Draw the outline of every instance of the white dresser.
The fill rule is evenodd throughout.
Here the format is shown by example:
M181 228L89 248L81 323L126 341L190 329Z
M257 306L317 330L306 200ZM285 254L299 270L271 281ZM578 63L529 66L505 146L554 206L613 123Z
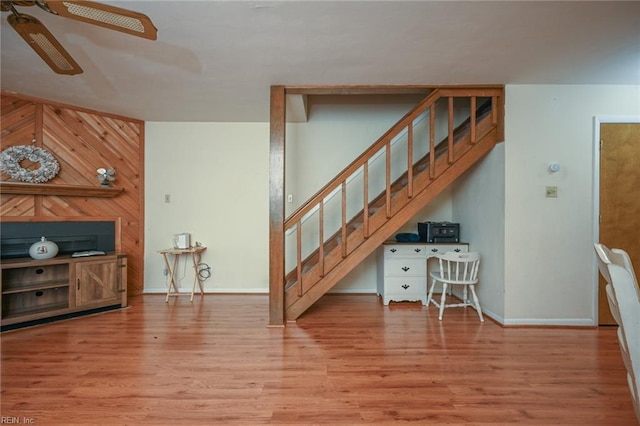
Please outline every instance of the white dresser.
M427 259L449 251L468 252L468 243L408 243L386 242L379 248L377 263L378 272L377 293L382 297L384 305L388 305L390 301L421 301L423 305L427 305ZM436 267L436 264L428 267Z

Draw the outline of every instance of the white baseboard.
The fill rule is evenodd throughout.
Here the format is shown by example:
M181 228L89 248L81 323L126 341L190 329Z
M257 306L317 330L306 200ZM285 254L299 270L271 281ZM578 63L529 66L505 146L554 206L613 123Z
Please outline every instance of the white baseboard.
M204 288L204 292L210 294L216 293L237 294L269 294L268 289L260 288L244 288L240 289L236 288L227 288L227 289L218 287L212 288L205 286ZM145 294L166 294L167 290L166 287L153 287L151 288L145 288L143 292ZM179 291L180 294L191 294L191 289L184 288L180 288Z
M586 318L566 319L553 319L555 318L542 319L520 318L506 319L494 313L483 308L483 315L491 318L498 323L504 326L556 326L579 327L590 327L597 326L594 320ZM205 286L204 291L209 294L261 294L268 295L268 289L260 288L222 288L218 287L214 288L209 288ZM366 289L337 289L329 292L329 294L377 294L376 290ZM144 288L144 294L166 294L166 288L160 287ZM180 288L180 294L190 294L191 290L184 288Z
M503 325L508 326L558 326L581 327L590 327L597 326L593 319L582 319L578 318L572 319L556 319L552 318L544 319L527 319L525 318L521 319L515 318L517 319L505 319Z
M328 294L377 294L377 291L374 289L333 289L328 292Z
M244 288L240 289L236 288L223 288L217 287L213 288L209 288L205 285L204 289L205 293L216 293L239 294L268 294L270 290L262 288ZM340 289L338 290L333 290L328 293L332 294L376 294L376 290L366 289ZM151 287L149 288L145 288L143 292L145 294L161 294L167 291L166 287ZM190 294L191 290L190 288L179 288L180 293Z
M539 326L553 326L576 327L592 327L598 325L591 319L582 319L578 318L560 319L549 318L543 319L520 318L510 319L506 319L501 316L494 313L483 308L483 315L491 318L499 324L503 326L533 326L531 327Z

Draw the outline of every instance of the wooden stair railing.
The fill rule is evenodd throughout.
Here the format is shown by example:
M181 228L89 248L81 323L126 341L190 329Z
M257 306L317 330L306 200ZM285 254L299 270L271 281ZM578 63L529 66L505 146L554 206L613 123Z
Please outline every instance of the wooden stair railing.
M284 221L285 239L294 238L295 250L288 246L286 251L293 260L294 266L282 278L285 320L294 320L331 288L430 201L493 147L502 134L502 114L503 88L440 88L432 92L330 182ZM457 124L455 98L468 98L469 112L465 120ZM332 221L326 205L339 196L340 205L331 212L340 216L339 223L329 230L326 223ZM444 122L437 117L442 109L446 111L447 132L444 139L436 143L436 127ZM318 227L312 233L316 242L309 244L303 228L305 221L313 221ZM352 207L349 197L352 193L350 181L358 181L360 195L355 197L360 207ZM383 189L374 197L369 196L374 187L371 180L384 180ZM384 179L372 174L372 168L384 174ZM420 132L427 133L423 139L415 136ZM414 160L421 148L425 154ZM402 162L404 168L400 173L396 170ZM383 157L384 166L376 162ZM404 160L399 162L398 155ZM420 141L428 146L421 146Z
M318 264L320 275L324 267L324 254L332 251L344 237L342 229L326 240L324 240L320 234L319 240L325 242L322 250L318 249L304 259L300 266L303 272L303 279L306 272ZM346 224L346 234L350 235L358 228L364 225L366 217L370 217L386 203L386 192L377 196L373 201L364 203L364 208ZM429 167L430 157L428 153L413 165L413 167L395 180L391 186L392 200L394 195L405 187L412 177ZM454 144L469 132L470 121L468 118L454 130ZM290 297L291 289L298 283L297 278L300 268L296 268L288 273L286 277L286 288ZM491 100L476 110L478 119L484 119L491 111ZM436 158L447 153L447 146L448 138L435 145L435 154ZM364 239L368 237L369 229L362 229ZM307 279L318 280L319 276L307 276ZM323 208L324 204L320 204L320 215L323 216ZM299 232L300 226L295 225L294 228ZM296 234L298 243L301 239L300 235ZM409 186L407 191L412 190ZM324 230L320 229L321 234Z

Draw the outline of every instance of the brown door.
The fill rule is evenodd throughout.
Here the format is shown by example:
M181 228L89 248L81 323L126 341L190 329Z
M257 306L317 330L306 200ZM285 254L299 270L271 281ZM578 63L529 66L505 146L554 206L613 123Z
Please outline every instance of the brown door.
M636 277L640 277L640 123L602 123L600 127L601 148L600 153L600 219L599 242L610 248L619 248L627 251L634 265ZM600 275L599 290L599 311L598 320L600 325L614 325L615 322L610 312L604 288L606 284Z

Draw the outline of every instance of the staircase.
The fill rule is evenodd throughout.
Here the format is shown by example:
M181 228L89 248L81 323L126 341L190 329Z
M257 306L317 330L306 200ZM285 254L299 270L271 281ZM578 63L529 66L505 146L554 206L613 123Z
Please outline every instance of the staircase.
M433 91L330 182L286 219L283 223L284 250L272 252L270 262L284 265L285 274L270 284L270 312L272 317L284 309L283 319L289 321L296 319L384 242L392 237L403 225L475 163L487 154L503 136L503 88L494 86L486 88L438 88Z

